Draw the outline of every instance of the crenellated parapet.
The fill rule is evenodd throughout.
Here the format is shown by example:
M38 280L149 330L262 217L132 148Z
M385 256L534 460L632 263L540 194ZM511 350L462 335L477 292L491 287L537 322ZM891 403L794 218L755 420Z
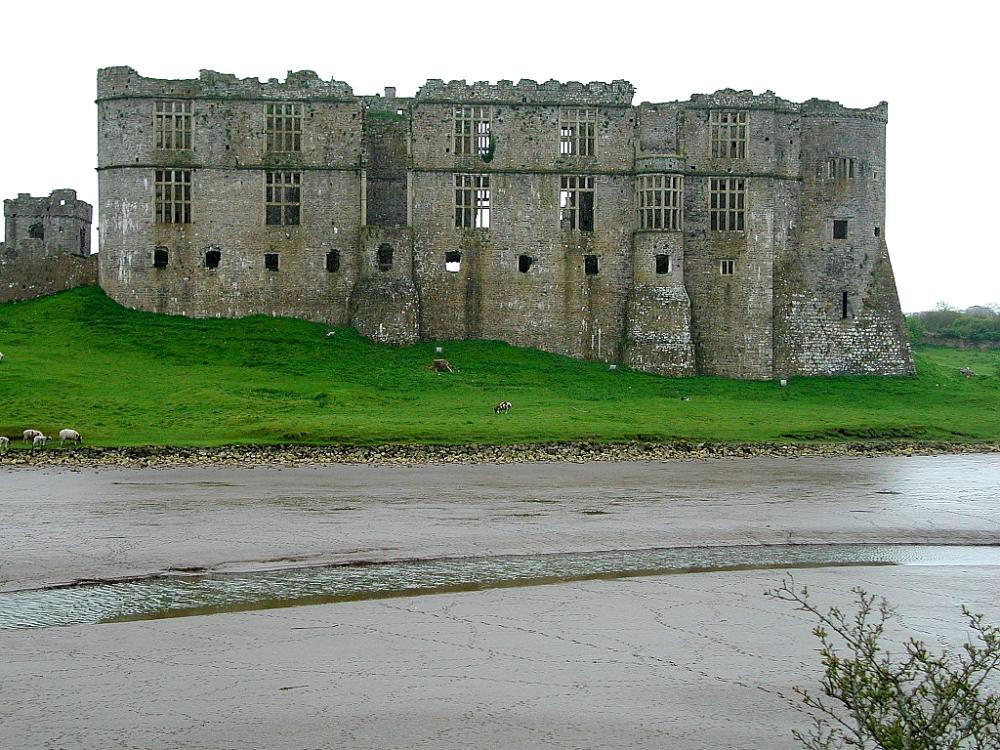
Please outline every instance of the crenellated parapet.
M280 100L355 101L353 89L345 82L334 80L324 81L313 71L289 71L284 81L274 78L264 82L252 77L240 79L234 75L201 69L199 78L174 80L143 77L131 67L121 66L99 69L97 79L97 101L125 98L156 98L163 97L193 99Z
M628 81L616 80L610 83L600 82L583 83L574 81L562 83L556 80L550 80L540 83L530 79L523 79L516 83L509 80L502 80L494 84L487 82L468 83L464 80L453 80L448 82L438 79L430 79L417 92L415 99L417 103L458 103L527 104L542 106L565 105L630 106L634 95L634 88Z

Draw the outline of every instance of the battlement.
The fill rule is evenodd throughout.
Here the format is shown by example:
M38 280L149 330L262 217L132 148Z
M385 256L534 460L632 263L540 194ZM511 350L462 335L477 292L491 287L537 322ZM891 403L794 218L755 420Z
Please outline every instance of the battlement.
M146 98L169 97L199 99L231 99L356 101L352 88L345 82L334 80L324 81L313 71L289 71L284 82L272 77L265 83L254 77L239 79L236 75L201 69L199 78L174 80L146 78L127 65L99 69L97 77L97 101L125 98Z
M574 81L564 83L554 80L539 83L530 79L522 79L516 84L509 80L502 80L494 84L487 82L477 82L469 84L464 80L453 80L446 83L440 79L430 79L417 92L415 97L416 103L479 103L553 105L593 105L626 107L631 105L635 89L628 81L616 80L610 83L600 82L583 83Z

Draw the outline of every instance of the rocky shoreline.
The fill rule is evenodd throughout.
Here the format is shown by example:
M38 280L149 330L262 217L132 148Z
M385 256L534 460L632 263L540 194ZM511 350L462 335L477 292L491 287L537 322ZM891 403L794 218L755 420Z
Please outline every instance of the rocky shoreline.
M51 448L43 451L11 450L0 455L0 466L85 468L89 467L154 468L197 466L291 466L337 464L395 465L554 462L697 460L766 457L792 458L832 456L866 457L988 453L1000 453L1000 443L973 443L880 441L812 444L649 443L636 441L623 443L580 442L500 445L418 445L396 444L373 446L343 445L321 446L282 445L263 446L243 445L191 448L149 446L114 448L91 447Z

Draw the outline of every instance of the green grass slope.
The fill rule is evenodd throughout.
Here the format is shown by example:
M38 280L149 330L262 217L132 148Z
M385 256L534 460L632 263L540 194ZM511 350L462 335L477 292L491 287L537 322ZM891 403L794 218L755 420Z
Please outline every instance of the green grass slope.
M1000 353L924 348L917 350L917 378L842 377L793 379L788 386L714 378L669 379L491 342L445 342L445 355L459 370L451 375L429 370L435 343L396 349L377 345L346 329L326 338L327 326L289 319L196 320L129 311L112 302L98 288L84 288L29 302L0 305L0 349L7 357L0 365L0 433L14 436L30 426L54 435L62 426L78 429L89 445L211 445L245 443L494 443L640 439L661 441L796 442L894 438L973 442L1000 439ZM497 416L491 409L500 399L514 402L510 414ZM967 380L957 370L969 365L978 376Z

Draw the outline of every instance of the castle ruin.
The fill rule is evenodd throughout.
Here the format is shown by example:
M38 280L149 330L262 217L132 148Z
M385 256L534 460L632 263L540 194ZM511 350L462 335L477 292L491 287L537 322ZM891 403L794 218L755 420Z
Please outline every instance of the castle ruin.
M772 94L726 90L678 102L632 105L633 87L625 81L602 83L429 81L411 98L355 95L349 85L304 71L265 82L205 71L195 80L146 79L126 66L98 71L100 282L110 296L130 308L193 316L283 315L353 327L378 341L404 345L418 340L492 339L669 375L704 374L746 378L853 373L906 374L914 372L885 241L885 103L861 110L822 100L793 103Z
M55 189L48 197L34 197L25 193L4 201L5 241L0 244L0 303L29 299L86 284L97 284L97 257L91 254L91 235L92 205L78 199L74 189Z

